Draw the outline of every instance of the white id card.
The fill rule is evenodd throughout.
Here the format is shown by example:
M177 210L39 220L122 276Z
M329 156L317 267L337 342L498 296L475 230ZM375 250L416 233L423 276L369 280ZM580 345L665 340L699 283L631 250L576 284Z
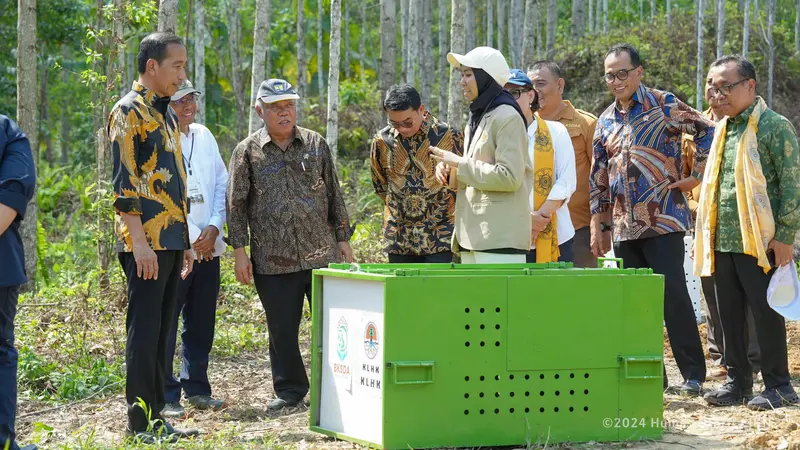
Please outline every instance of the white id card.
M200 183L196 181L190 181L189 184L188 196L191 204L195 205L204 204L204 199L201 188Z

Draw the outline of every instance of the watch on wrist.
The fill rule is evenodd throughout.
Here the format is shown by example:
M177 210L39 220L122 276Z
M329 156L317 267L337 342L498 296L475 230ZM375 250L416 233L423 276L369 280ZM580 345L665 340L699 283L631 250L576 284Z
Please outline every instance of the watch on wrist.
M605 232L610 231L612 230L612 226L609 224L602 222L600 224L600 228L601 232Z

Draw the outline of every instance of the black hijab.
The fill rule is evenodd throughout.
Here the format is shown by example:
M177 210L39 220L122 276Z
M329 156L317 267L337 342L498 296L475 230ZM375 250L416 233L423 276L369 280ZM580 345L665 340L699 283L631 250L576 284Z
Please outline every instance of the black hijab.
M512 95L493 79L488 73L481 69L473 68L473 72L478 88L478 97L469 104L470 114L468 123L470 131L470 138L466 144L465 151L468 150L473 136L478 125L485 114L503 104L512 106L520 115L527 129L528 124L524 114Z

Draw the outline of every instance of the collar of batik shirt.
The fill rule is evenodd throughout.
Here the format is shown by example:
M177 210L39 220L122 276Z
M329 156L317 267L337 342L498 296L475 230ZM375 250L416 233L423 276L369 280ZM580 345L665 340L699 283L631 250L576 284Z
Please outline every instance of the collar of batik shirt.
M162 97L158 96L155 92L149 89L137 81L133 81L132 90L138 93L144 100L148 105L154 108L166 110L165 105L169 107L170 97Z

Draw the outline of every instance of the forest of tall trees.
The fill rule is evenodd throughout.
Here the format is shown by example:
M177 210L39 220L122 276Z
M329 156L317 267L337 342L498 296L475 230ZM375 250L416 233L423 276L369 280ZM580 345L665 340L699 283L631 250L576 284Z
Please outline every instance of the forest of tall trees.
M264 78L283 77L293 82L301 95L298 122L321 131L332 140L332 148L345 157L364 155L367 138L381 122L347 114L352 105L380 111L375 100L393 83L408 82L417 85L427 106L441 118L462 127L467 111L457 84L459 76L445 63L447 51L464 52L477 45L492 45L504 52L511 66L523 67L545 57L561 62L569 76L567 92L585 108L597 112L607 100L603 85L598 83L603 47L627 39L641 46L650 83L676 91L698 108L703 108L704 73L712 59L731 52L753 56L761 76L760 88L767 102L779 109L796 104L800 45L800 13L797 0L653 0L649 1L563 0L300 0L271 0L37 0L0 1L4 13L0 21L0 65L6 68L0 83L1 110L17 118L30 135L39 162L51 168L73 164L106 165L106 159L97 143L110 106L135 78L135 47L142 36L152 29L173 31L185 38L191 61L186 73L202 93L197 120L206 123L218 137L224 151L261 125L254 111L252 93ZM36 220L24 222L31 272L36 271ZM99 183L105 181L106 170L97 170ZM797 124L798 115L784 110ZM35 199L29 213L36 217Z

